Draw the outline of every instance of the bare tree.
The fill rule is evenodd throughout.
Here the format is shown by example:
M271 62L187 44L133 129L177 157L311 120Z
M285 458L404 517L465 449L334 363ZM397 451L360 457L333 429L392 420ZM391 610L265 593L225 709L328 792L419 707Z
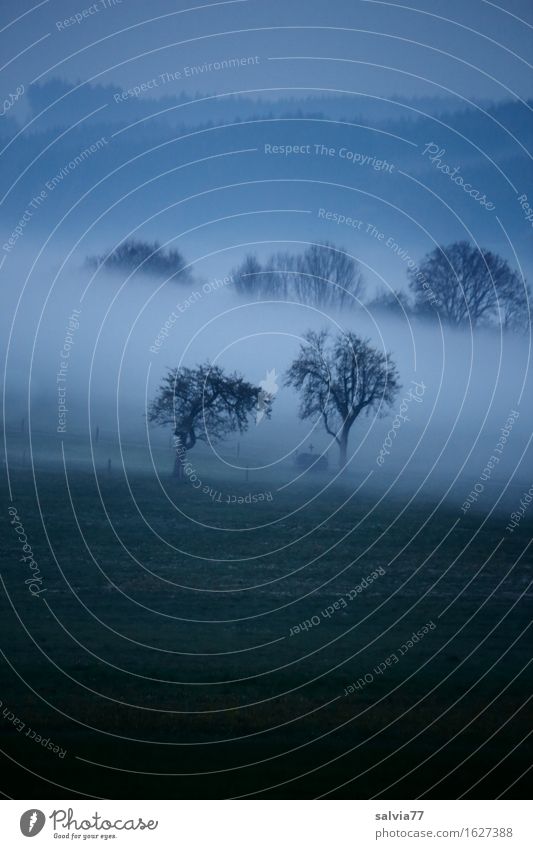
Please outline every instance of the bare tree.
M413 311L408 296L405 292L398 289L394 290L380 287L375 293L374 297L367 303L367 307L370 312L382 312L401 316L408 315Z
M326 432L334 438L339 447L340 469L346 466L349 433L357 417L364 411L376 409L381 413L392 404L400 387L397 370L389 355L375 349L365 340L351 332L340 333L332 339L326 330L319 332L309 331L305 336L305 343L286 374L285 383L297 389L301 397L299 416L303 419L315 416L321 416Z
M231 272L237 291L241 294L254 299L267 298L288 299L291 295L296 264L296 257L286 252L280 252L270 256L266 263L263 267L257 257L252 254L247 255L241 265Z
M343 248L337 248L331 243L327 241L321 244L312 244L297 259L296 267L299 274L296 280L296 293L301 301L319 306L342 306L349 301L353 302L362 296L364 289L364 284L362 274L357 264L347 253Z
M260 408L264 416L270 417L272 400L261 388L254 386L237 373L226 375L222 368L205 363L194 368L181 368L171 369L162 381L157 394L149 407L148 420L157 425L172 425L174 431L176 455L174 467L174 475L181 478L187 451L191 450L198 440L214 442L235 431L242 433L247 429L249 416Z
M485 249L478 249L464 240L445 247L437 247L424 258L419 268L413 268L408 272L410 288L414 296L416 310L421 314L430 314L435 311L448 323L455 325L470 324L474 327L499 321L505 325L504 315L513 313L515 322L527 308L527 303L525 283L501 256Z
M286 251L274 254L269 257L267 264L269 278L265 278L265 282L274 297L285 300L294 298L294 288L295 274L297 267L297 256Z

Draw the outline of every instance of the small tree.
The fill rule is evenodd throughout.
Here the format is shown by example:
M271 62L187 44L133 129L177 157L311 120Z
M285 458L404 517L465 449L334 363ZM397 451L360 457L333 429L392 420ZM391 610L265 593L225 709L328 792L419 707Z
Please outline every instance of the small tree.
M465 240L445 247L437 247L422 260L419 268L413 268L408 272L410 288L414 296L416 312L429 315L434 310L449 324L462 325L471 323L473 327L483 324L490 324L499 320L505 326L507 317L512 311L514 323L523 323L527 307L526 288L519 274L510 267L507 261L497 254L484 249L479 250Z
M286 374L285 383L297 389L301 394L300 417L304 419L314 416L321 416L325 429L339 445L341 470L346 466L349 433L356 419L365 409L368 414L375 407L380 412L392 404L399 388L397 371L389 356L372 347L369 342L350 332L340 333L332 340L327 330L320 332L309 331L305 336L306 343L301 346L299 354Z
M191 450L198 440L214 442L235 431L242 433L248 428L248 417L261 408L262 416L270 417L272 400L260 387L253 386L236 373L226 375L222 368L205 363L194 368L172 368L163 379L156 396L149 407L148 416L149 421L158 425L172 425L174 430L176 454L174 469L175 476L181 478L187 451Z

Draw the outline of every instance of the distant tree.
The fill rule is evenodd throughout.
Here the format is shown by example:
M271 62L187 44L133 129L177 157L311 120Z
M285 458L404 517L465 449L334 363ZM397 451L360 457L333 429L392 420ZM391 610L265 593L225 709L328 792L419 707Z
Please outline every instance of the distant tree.
M230 275L233 279L233 284L239 294L249 297L255 297L257 291L261 286L259 279L262 271L262 267L256 256L252 254L248 254L240 266L233 270Z
M459 326L471 323L473 327L498 321L505 324L505 316L519 322L523 320L527 305L524 282L502 257L488 250L476 248L466 241L460 241L444 247L437 247L422 260L420 267L408 270L409 285L414 297L416 311L423 316L436 311L446 323Z
M364 286L362 274L357 263L341 248L337 248L331 243L326 241L322 244L312 244L297 259L296 268L298 273L296 277L296 286L297 296L304 302L320 306L342 306L347 302L352 302L363 295Z
M265 270L264 285L272 296L284 300L296 298L296 275L299 256L286 251L282 251L274 254L269 257Z
M332 339L327 331L315 332L310 330L305 336L305 343L301 346L299 354L290 367L285 378L286 385L294 387L300 394L301 400L299 415L303 419L320 416L326 431L334 438L339 447L340 469L346 466L349 433L357 417L364 411L376 409L381 413L392 404L399 389L397 369L389 356L372 347L369 342L350 332L340 333Z
M192 449L198 440L216 442L235 430L242 433L247 429L249 416L260 409L263 416L270 417L272 400L259 386L254 386L237 373L225 374L222 368L206 363L193 368L184 367L168 370L148 411L148 420L157 425L172 425L174 431L176 455L173 474L181 479L183 475L183 465L186 459L186 452Z
M190 278L190 272L185 268L186 262L182 254L176 249L166 250L160 247L158 242L151 243L133 239L128 239L122 243L109 254L87 259L87 265L92 268L103 266L106 270L120 272L136 272L165 277L174 277L182 282Z
M232 272L236 288L239 292L249 297L262 298L296 299L302 302L320 307L352 305L362 296L364 289L363 277L357 262L350 257L344 249L335 247L330 241L319 244L311 244L302 254L292 254L288 252L279 252L271 255L263 266L255 255L248 255L240 266Z
M232 271L235 286L238 292L251 298L269 298L286 300L294 295L294 275L296 271L297 257L287 252L279 252L270 256L263 267L257 257L252 254L247 255L239 267Z
M502 326L505 330L514 331L520 333L525 333L530 331L533 306L531 287L524 280L521 288L509 293L500 311L500 321Z

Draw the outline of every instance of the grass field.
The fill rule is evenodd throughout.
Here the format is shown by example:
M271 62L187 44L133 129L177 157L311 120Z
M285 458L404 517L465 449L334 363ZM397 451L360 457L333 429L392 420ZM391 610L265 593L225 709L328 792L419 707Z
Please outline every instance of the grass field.
M527 515L512 536L505 532L507 514L461 513L455 505L388 495L376 507L376 493L345 479L315 498L317 484L278 490L272 477L216 479L210 484L221 500L165 476L159 481L135 468L126 480L115 464L110 475L101 461L97 479L87 465L42 463L35 473L19 464L10 468L13 502L40 570L43 592L34 597L24 582L30 574L8 514L9 492L4 488L1 643L3 653L0 730L2 757L13 794L20 798L78 796L121 798L331 797L435 798L521 796L531 755L528 745L531 641L529 636L531 559L526 549L532 526ZM246 504L247 494L274 493L271 500ZM44 745L28 729L61 748L62 756ZM429 623L435 626L409 644L410 637Z

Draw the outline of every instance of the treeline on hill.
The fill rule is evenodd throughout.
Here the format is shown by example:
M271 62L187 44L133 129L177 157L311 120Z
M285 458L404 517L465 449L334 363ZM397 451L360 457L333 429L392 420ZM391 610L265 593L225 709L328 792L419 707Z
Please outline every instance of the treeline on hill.
M326 241L312 244L301 252L292 253L288 251L273 253L263 262L254 254L248 254L237 268L232 269L233 284L238 294L249 299L264 300L291 300L322 308L350 309L363 307L371 311L436 320L452 326L483 327L500 327L506 330L525 332L529 329L531 292L526 280L503 258L490 250L476 248L466 240L436 247L417 264L410 260L408 264L408 289L382 289L364 302L365 282L359 264L344 248ZM86 265L92 269L104 268L113 272L147 274L187 283L193 278L179 249L163 249L158 243L129 239L104 255L86 259Z

